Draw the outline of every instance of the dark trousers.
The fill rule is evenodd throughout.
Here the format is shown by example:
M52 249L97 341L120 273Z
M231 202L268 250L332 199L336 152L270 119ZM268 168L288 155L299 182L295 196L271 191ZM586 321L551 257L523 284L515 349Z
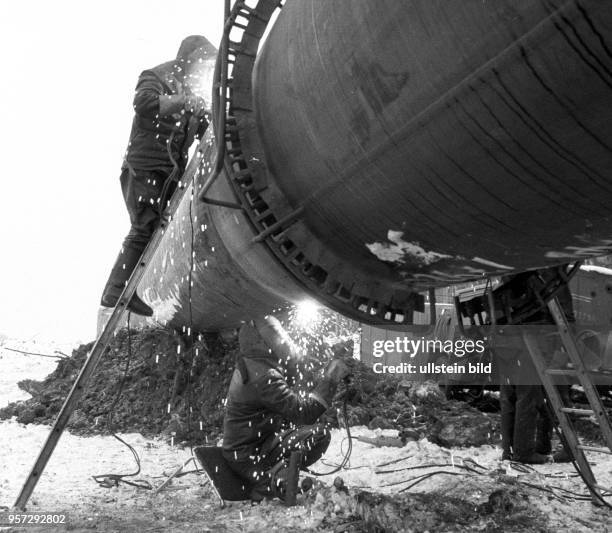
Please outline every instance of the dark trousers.
M241 461L235 461L231 459L231 454L223 454L233 471L241 478L250 484L252 488L251 497L256 500L273 494L270 484L274 469L284 466L281 462L288 462L290 456L293 451L302 451L302 457L301 469L303 469L313 464L324 454L328 447L331 439L331 435L328 429L322 424L311 425L286 431L277 436L273 436L264 443L261 453L254 458Z
M175 183L168 187L163 199L161 197L165 182L168 178L170 173L164 170L148 171L140 171L124 169L120 177L121 187L126 207L130 216L131 228L124 240L124 247L137 248L143 251L160 221L160 207L163 200L164 203L170 198L176 187Z
M544 402L544 395L543 388L538 385L500 385L501 420L502 444L504 456L511 457L518 462L526 459L535 452L545 454L550 453L553 424L547 408Z
M133 271L150 240L160 221L160 205L171 197L176 187L175 183L171 182L165 191L164 198L160 198L164 190L164 184L169 176L170 172L165 170L147 171L139 171L123 169L120 178L121 188L131 224L130 230L124 239L122 249L118 255L104 290L104 294L119 295Z

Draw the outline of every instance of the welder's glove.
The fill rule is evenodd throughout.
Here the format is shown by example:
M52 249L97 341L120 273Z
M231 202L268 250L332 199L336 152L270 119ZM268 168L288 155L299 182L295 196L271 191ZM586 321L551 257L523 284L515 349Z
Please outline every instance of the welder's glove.
M188 95L185 100L185 110L191 113L197 117L203 117L208 111L205 99L199 96L193 95Z
M185 106L186 98L184 95L159 95L159 112L160 116L170 116L182 112Z
M340 359L333 359L328 365L325 370L322 379L309 394L327 409L330 405L339 384L343 379L350 375L350 370L346 363Z
M345 378L349 376L351 372L347 364L343 360L339 359L333 359L326 368L324 372L324 377L329 379L336 384L338 384Z

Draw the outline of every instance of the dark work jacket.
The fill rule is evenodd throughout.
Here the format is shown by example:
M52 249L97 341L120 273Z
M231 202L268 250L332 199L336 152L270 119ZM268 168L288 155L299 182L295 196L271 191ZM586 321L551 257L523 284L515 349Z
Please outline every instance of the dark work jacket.
M183 110L185 94L184 87L173 71L174 62L172 61L142 72L137 83L133 106L135 113L123 167L133 170L158 170L169 174L175 168L172 159L176 161L180 175L184 171L187 161L189 148L196 137L201 138L208 124L204 118L198 118ZM170 112L164 115L160 114L160 99L161 95L172 95L177 104ZM171 143L169 152L168 145L169 139Z
M274 358L267 354L259 356L243 357L232 377L228 392L224 422L223 449L224 455L228 460L241 461L268 451L266 447L280 431L284 423L290 422L296 425L304 425L313 424L325 411L335 392L337 386L327 379L323 379L310 394L305 397L292 390L276 366Z
M519 308L531 301L534 301L535 297L528 281L534 276L534 272L525 272L520 274L511 275L501 281L504 283L498 287L493 293L497 306L503 307L501 299L496 295L503 290L510 295L509 305L513 308ZM557 292L556 297L568 322L575 322L573 307L572 296L568 285L566 284ZM547 307L545 307L524 320L524 324L554 324L554 321ZM546 282L550 281L555 275L555 269L554 268L542 269L535 271Z
M526 328L514 327L501 327L489 339L490 344L494 350L498 367L504 384L508 378L512 384L539 384L538 374L524 343L521 332ZM524 320L521 326L531 326L531 330L538 339L538 345L547 359L551 359L558 346L558 338L549 334L555 331L553 318L548 308L545 307ZM494 291L494 297L497 305L502 306L502 302L498 295L502 289L509 295L509 305L514 308L520 308L535 298L529 282L535 272L525 272L509 276L503 280L503 284ZM566 318L570 323L575 321L571 293L568 285L564 285L558 292L556 297ZM555 274L554 268L541 269L536 272L546 282L550 281Z

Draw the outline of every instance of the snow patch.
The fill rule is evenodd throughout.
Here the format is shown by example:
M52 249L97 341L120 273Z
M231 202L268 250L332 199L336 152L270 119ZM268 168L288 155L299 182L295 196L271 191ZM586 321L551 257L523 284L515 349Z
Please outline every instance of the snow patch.
M489 260L478 257L474 257L473 256L472 261L488 266L500 269L511 270L513 270L513 267L494 262Z
M606 275L612 275L612 269L604 267L597 265L580 265L580 270L588 271L591 272L595 272Z
M70 354L72 345L52 343L40 343L9 338L5 338L0 344L0 408L6 407L10 402L30 399L31 395L19 388L16 383L22 379L43 380L57 365L59 359L55 358L60 352ZM46 354L48 358L33 354Z
M398 263L413 262L415 261L423 265L429 265L443 259L452 258L452 256L431 251L427 251L416 242L410 242L403 240L403 232L399 231L389 230L387 236L388 240L394 244L376 242L369 244L366 243L366 247L381 260L385 261Z
M166 298L162 299L152 288L148 288L143 291L143 298L154 310L154 317L157 322L170 322L176 313L181 307L181 303L177 295L179 292L178 284L175 284L174 289Z

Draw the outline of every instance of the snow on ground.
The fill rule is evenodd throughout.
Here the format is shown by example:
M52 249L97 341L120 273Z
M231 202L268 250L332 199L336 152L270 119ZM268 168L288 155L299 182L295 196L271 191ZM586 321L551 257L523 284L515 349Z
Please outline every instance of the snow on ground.
M581 265L580 268L581 270L588 271L597 272L606 275L612 275L612 269L605 267L597 265Z
M40 343L33 341L26 341L8 338L0 340L0 408L6 406L9 402L28 399L30 395L18 388L17 382L23 379L42 380L55 369L58 360L53 356L61 356L60 351L64 354L70 354L74 346L65 344ZM11 350L19 350L23 352L37 353L50 356L46 357L22 354Z
M244 503L234 503L222 511L203 476L189 475L175 480L169 490L157 494L123 485L112 489L100 488L90 477L96 474L133 472L134 464L130 452L113 438L104 436L81 437L65 433L60 441L33 495L29 509L33 511L67 512L84 528L89 523L100 531L128 530L136 524L158 527L165 524L170 531L208 531L201 524L233 524L229 530L244 531L258 531L272 516L290 530L308 530L322 519L302 508L286 509L276 501L256 508ZM394 494L404 486L406 478L435 470L453 470L451 464L460 465L469 457L488 469L499 467L499 450L490 446L453 450L452 459L449 451L427 441L410 442L404 448L378 447L355 441L349 468L339 474L350 488L362 487L372 491ZM0 445L5 461L0 477L0 505L11 507L50 429L45 426L23 426L11 420L1 423ZM123 436L136 449L141 459L142 474L135 479L145 479L157 488L165 480L166 476L190 458L190 450L168 445L162 441L146 439L136 433ZM554 531L605 531L609 515L586 502L566 503L543 494L537 505L551 517ZM476 477L440 475L429 478L411 490L419 492L435 491L440 496L468 497L476 504L486 502L489 494L499 487L489 475ZM548 484L583 493L584 489L573 473L571 465L551 465L537 466L533 474L520 474L507 466L509 474L538 485ZM323 461L313 465L313 471L324 472L343 457L342 445L347 446L343 430L334 430L331 446ZM379 470L392 470L415 466L450 463L449 467L376 474ZM597 464L605 474L605 482L612 486L612 460ZM353 434L374 437L382 432L353 427ZM331 484L337 474L321 478L324 483ZM541 474L558 474L560 478L546 479ZM387 466L378 466L399 459L404 459Z
M125 485L110 489L99 487L90 476L98 474L133 472L135 467L131 454L121 443L109 436L79 437L65 431L30 501L29 511L69 512L73 531L159 531L308 531L320 526L324 516L312 507L286 508L277 501L252 506L248 503L234 503L221 510L204 476L188 475L174 480L168 489L157 494ZM407 480L424 473L442 470L454 473L464 472L460 467L470 459L482 466L484 475L435 475L412 488L410 492L434 492L439 497L461 497L477 505L487 501L489 495L501 486L492 473L502 467L510 479L528 482L537 486L555 486L582 493L586 490L569 464L540 465L526 472L515 471L508 463L499 462L500 449L490 446L451 450L442 448L424 439L401 447L380 447L354 440L351 458L346 470L320 479L329 486L339 474L349 488L395 494L408 484ZM0 509L11 507L50 430L48 426L31 425L25 426L12 420L0 422ZM550 519L550 531L607 531L612 518L608 511L595 507L588 502L563 500L543 492L534 491L532 500ZM138 434L127 434L125 438L137 451L141 460L141 474L135 479L146 479L156 488L178 467L190 458L190 451L157 439L147 439ZM51 359L29 357L0 351L0 406L25 396L15 385L21 378L40 379L53 369L55 362ZM341 461L348 443L344 430L333 430L331 446L323 459L311 468L317 472L326 472ZM601 484L612 487L612 456L591 455ZM393 431L373 431L361 426L352 429L353 436L395 435ZM405 470L431 464L447 466ZM52 353L43 348L28 346L33 351Z

